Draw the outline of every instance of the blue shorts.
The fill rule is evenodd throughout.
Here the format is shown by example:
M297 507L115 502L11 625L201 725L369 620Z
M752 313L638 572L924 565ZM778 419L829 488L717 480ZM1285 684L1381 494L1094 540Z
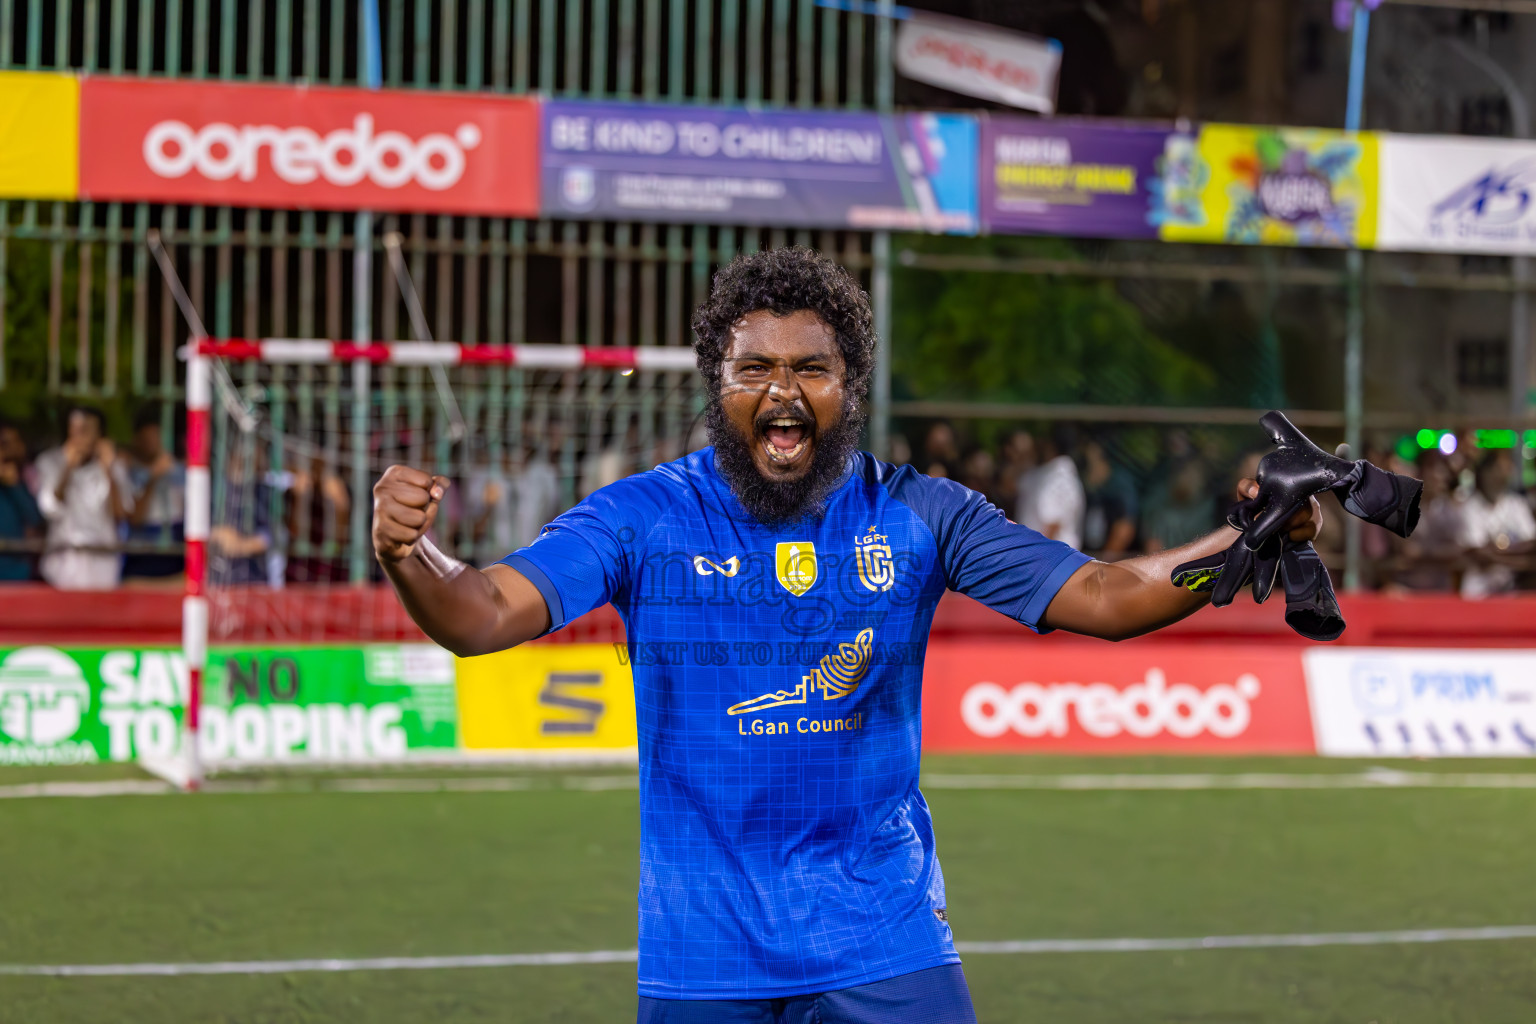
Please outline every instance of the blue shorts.
M817 994L758 1000L679 1000L640 997L637 1024L892 1024L975 1024L977 1020L961 965L951 963L852 988Z

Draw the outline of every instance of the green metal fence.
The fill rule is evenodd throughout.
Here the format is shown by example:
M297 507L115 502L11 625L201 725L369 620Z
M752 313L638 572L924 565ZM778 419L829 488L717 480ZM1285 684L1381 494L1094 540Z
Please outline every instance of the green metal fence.
M166 435L173 436L181 388L177 350L187 332L145 246L150 231L158 230L208 329L217 336L349 337L359 321L385 340L411 337L395 281L382 257L372 261L370 294L357 304L352 262L360 237L382 256L381 238L397 231L435 338L485 344L686 345L689 312L702 299L714 268L739 252L796 243L831 251L856 272L871 271L871 236L859 233L419 215L383 216L131 203L0 202L0 382L13 409L35 420L63 399L95 400L113 407L120 432L131 406L158 402ZM809 0L381 0L382 77L385 86L667 101L857 108L889 100L889 19L819 7ZM360 4L337 0L0 0L0 69L69 70L143 76L358 85ZM299 405L316 420L290 428L334 434L344 396L344 368L331 366L310 382L318 401ZM375 402L419 407L424 386L421 370L383 371ZM524 386L517 371L490 371L461 398L468 409L492 409L504 390ZM595 439L567 430L560 457L565 502L575 497L577 460ZM567 405L606 386L597 370L566 378ZM350 537L354 579L366 570L362 529ZM661 401L697 401L686 389L661 387ZM471 447L435 453L468 464ZM628 387L655 390L654 382L634 380Z

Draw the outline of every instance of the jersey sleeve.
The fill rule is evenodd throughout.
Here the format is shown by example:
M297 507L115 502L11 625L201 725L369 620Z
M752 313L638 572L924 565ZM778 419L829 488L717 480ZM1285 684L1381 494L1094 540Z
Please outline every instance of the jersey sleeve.
M597 491L547 525L533 543L499 560L528 578L542 593L550 614L551 633L611 600L626 586L633 561L633 552L640 535L635 521L637 509L626 480Z
M1041 633L1050 631L1040 623L1049 604L1068 579L1090 558L1066 544L1010 520L982 495L951 480L927 477L906 466L891 474L886 484L890 495L910 508L923 520L935 538L946 585Z

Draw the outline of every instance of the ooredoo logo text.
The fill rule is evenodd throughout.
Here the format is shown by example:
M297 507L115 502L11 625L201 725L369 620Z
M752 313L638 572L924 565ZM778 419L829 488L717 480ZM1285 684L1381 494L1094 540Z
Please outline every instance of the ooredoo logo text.
M335 186L350 187L367 180L382 188L398 189L412 182L431 191L449 190L463 178L470 154L482 141L482 131L475 123L461 123L451 134L432 132L415 139L397 130L376 131L375 118L371 113L357 113L350 127L339 128L323 135L305 126L284 127L215 121L196 128L181 120L167 119L154 124L143 137L142 153L147 166L158 176L175 180L193 172L212 181L254 181L264 168L288 184L303 185L321 179Z
M1108 738L1124 734L1145 739L1165 733L1177 738L1193 738L1205 733L1225 740L1242 735L1252 720L1251 702L1261 693L1260 679L1251 673L1242 673L1231 683L1218 683L1205 689L1183 682L1169 685L1163 669L1148 668L1142 681L1121 689L1107 683L1023 682L1008 688L993 682L978 682L967 689L961 700L961 716L967 727L977 735L994 739L1011 731L1026 737L1067 736L1073 724L1092 737Z

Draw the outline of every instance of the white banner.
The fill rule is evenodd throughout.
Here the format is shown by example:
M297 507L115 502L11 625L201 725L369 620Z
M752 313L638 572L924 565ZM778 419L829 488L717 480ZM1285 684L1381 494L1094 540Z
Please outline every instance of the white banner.
M896 42L896 68L906 77L971 96L983 98L1049 115L1054 112L1061 48L1058 42L964 20L915 12L900 25Z
M1536 254L1536 142L1520 140L1381 134L1380 139L1378 226L1375 248L1387 250L1479 252L1505 254Z
M1337 756L1536 756L1536 651L1444 650L1369 648L1313 649L1303 652L1307 683L1318 753Z

